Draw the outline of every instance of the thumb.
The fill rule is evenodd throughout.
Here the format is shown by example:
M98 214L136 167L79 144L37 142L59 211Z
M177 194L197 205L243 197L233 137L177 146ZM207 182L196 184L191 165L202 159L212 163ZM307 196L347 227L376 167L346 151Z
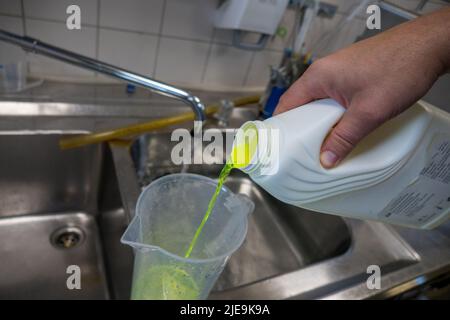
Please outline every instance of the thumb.
M360 141L372 131L384 122L370 112L362 112L357 109L359 108L350 107L344 114L342 118L332 130L322 145L320 159L322 166L326 168L330 168L334 167L342 161L355 147Z

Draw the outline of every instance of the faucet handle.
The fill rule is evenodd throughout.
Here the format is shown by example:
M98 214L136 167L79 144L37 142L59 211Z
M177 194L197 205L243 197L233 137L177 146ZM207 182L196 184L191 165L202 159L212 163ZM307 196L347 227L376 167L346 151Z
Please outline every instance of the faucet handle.
M232 111L235 106L233 101L224 99L220 101L219 111L214 115L214 118L218 120L218 124L223 127L227 127L228 126Z

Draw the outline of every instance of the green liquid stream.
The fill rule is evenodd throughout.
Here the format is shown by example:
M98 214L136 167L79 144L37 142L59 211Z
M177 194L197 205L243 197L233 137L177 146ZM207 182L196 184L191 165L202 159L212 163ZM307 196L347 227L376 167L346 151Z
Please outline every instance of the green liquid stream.
M250 124L241 131L242 136L239 139L235 140L229 159L223 168L219 176L218 183L214 193L210 201L206 212L199 226L196 231L188 249L185 254L185 258L189 258L192 252L205 224L214 208L218 196L226 179L233 168L242 168L247 166L252 158L256 151L258 140L258 132L256 127L254 124Z
M185 254L185 258L189 258L201 232L211 213L214 208L216 201L224 182L230 173L231 169L233 168L233 164L228 161L221 171L219 177L217 186L213 195L210 201L206 212L199 226L196 231L188 249Z

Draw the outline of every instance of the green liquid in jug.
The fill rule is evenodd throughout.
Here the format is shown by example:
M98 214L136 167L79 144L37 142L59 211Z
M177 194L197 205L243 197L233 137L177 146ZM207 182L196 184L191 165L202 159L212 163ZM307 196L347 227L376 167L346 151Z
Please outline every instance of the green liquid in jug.
M186 271L179 267L168 265L159 265L151 267L139 274L133 284L132 295L132 300L187 300L198 299L200 292L198 285L194 279ZM185 258L189 258L192 252L204 226L210 215L213 209L221 189L233 166L232 162L228 162L221 171L216 189L210 201L206 212L199 226L196 231L188 249L185 254Z
M184 270L180 267L168 265L163 265L161 266L154 266L149 268L138 276L137 280L133 286L132 295L132 300L187 300L198 299L200 291L194 279Z
M175 300L188 299L197 299L201 291L201 285L191 276L187 270L184 270L182 266L162 265L156 265L141 271L133 282L132 299L143 300L158 299L171 299ZM188 249L185 254L185 259L190 257L203 228L211 214L224 183L233 168L241 168L247 166L256 149L256 139L245 140L245 143L238 143L234 146L230 157L220 173L217 185L214 193L209 203L205 214L191 241ZM251 125L250 129L256 128ZM241 159L242 155L244 155L244 159Z

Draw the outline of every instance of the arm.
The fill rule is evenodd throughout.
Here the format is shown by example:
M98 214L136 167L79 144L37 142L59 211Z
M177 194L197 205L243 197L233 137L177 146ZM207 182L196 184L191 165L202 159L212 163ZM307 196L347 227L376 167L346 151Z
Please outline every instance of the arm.
M335 53L314 62L301 78L297 80L281 98L274 114L280 113L320 98L333 98L348 110L322 145L320 158L323 166L329 168L336 165L347 156L360 140L386 121L396 116L426 94L438 77L450 70L450 8L446 8L402 24L376 36L356 43Z

